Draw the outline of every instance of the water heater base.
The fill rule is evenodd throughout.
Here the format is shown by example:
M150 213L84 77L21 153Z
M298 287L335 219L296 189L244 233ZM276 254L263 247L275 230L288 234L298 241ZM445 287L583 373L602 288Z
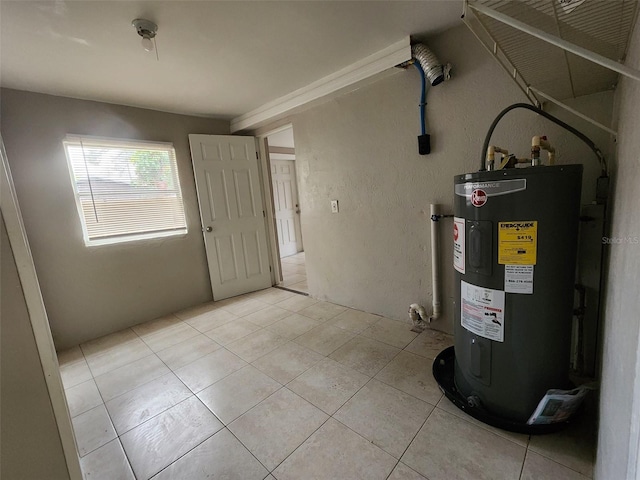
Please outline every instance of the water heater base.
M472 407L467 403L467 399L457 390L454 380L455 353L453 345L442 351L435 359L433 365L433 375L440 388L448 399L457 407L469 415L486 424L505 430L518 433L529 434L539 434L552 433L561 430L567 426L570 422L564 422L552 424L538 425L529 425L525 423L519 423L495 415L480 407Z

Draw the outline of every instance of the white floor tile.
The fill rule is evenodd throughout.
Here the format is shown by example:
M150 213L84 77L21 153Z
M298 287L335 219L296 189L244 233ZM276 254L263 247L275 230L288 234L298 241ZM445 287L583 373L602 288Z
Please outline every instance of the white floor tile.
M521 480L587 480L592 477L583 475L541 455L529 450L527 453L521 477Z
M437 405L438 408L461 418L502 437L507 439L524 447L527 447L529 440L529 435L511 432L494 427L484 423L472 417L454 405L450 400L443 396Z
M153 353L151 349L131 329L127 329L120 332L115 333L81 345L85 357L94 377L98 376L145 357Z
M268 304L259 300L251 299L245 299L245 300L238 302L233 303L222 308L240 317L259 311L267 307Z
M252 313L243 317L243 319L262 327L266 327L292 314L291 311L270 304L268 307Z
M309 289L307 280L303 280L305 281L298 282L287 286L287 288L288 288L297 292L307 293L308 294L309 293Z
M561 433L531 437L499 430L473 419L444 398L431 373L433 357L450 344L452 337L429 329L418 336L407 324L274 288L195 307L91 341L57 354L78 444L83 472L87 479L130 480L135 478L128 460L135 468L138 480L158 474L156 479L213 478L270 480L379 478L416 480L508 478L527 480L552 479L584 480L593 476L595 434L591 424L579 421ZM291 275L302 274L304 254L283 259L283 265Z
M265 355L288 341L285 337L281 336L274 332L263 329L250 334L238 340L227 345L226 348L247 362L251 362Z
M77 346L59 353L58 354L58 360L60 368L60 372L64 388L69 388L91 379L92 379L92 375L84 356L79 346Z
M387 480L428 480L423 476L408 467L401 462L400 461Z
M519 477L525 454L525 448L518 445L439 409L434 410L402 458L402 462L431 480L465 480L472 478L480 480L515 479Z
M319 480L352 479L385 480L396 464L396 459L333 419L329 420L273 472L278 480L314 479Z
M186 323L181 321L179 323L142 337L143 341L155 352L162 350L186 340L187 340L200 334L200 332Z
M418 334L410 330L411 326L410 324L388 319L383 317L377 322L360 333L361 335L386 343L401 349L406 347L409 343L415 339Z
M201 315L204 315L211 312L220 309L219 305L213 302L209 302L193 306L180 311L174 313L175 316L186 322L188 322L197 318Z
M305 400L284 387L229 425L229 429L258 460L270 470L274 469L278 465L312 434L321 424L325 422L328 416Z
M252 323L241 318L234 320L212 330L205 332L206 335L221 345L226 345L242 338L262 328Z
M319 322L308 317L295 313L288 312L291 314L267 327L267 329L282 337L292 340L319 325Z
M175 370L184 366L222 347L205 335L201 334L197 336L181 342L166 349L157 352L157 355L170 369Z
M144 340L144 338L165 331L183 323L177 316L171 314L156 319L133 326L132 329L136 334Z
M381 318L380 316L352 309L347 309L326 323L330 325L356 333L359 333L379 321Z
M288 384L288 388L327 413L331 415L337 410L364 385L369 381L369 377L330 359L325 359L308 370Z
M405 347L405 350L428 358L433 359L446 348L453 345L453 337L454 336L433 330L425 330L416 337L409 345Z
M216 479L233 480L263 480L268 472L255 458L227 429L223 429L202 443L157 475L153 480L175 480L179 479L198 480Z
M254 298L269 304L277 304L277 303L292 297L297 294L284 290L275 288L269 288L261 291L252 298Z
M218 327L235 320L239 317L221 308L205 312L190 318L185 322L200 332L204 333Z
M201 400L223 423L228 424L281 388L280 384L250 365L248 365L201 391L198 396Z
M155 355L151 355L119 368L111 371L95 378L96 383L105 401L109 400L136 388L150 381L165 375L170 372L169 368Z
M248 363L225 349L221 348L175 371L176 374L195 394L212 384L241 368Z
M299 311L300 314L322 322L328 321L347 310L347 308L327 302L321 301Z
M565 429L556 433L545 435L532 435L529 445L529 450L538 453L588 477L592 477L596 439L595 429L593 423L587 421L590 417L583 415Z
M356 370L368 376L374 376L392 360L401 350L395 347L364 337L356 336L332 353L330 357L340 363Z
M119 440L115 439L84 457L80 459L83 475L86 480L135 480L132 470Z
M325 358L320 354L293 342L289 342L255 361L252 364L261 371L277 381L284 385Z
M218 420L200 401L197 397L193 396L121 436L121 441L138 480L146 480L157 473L221 429L222 425Z
M443 395L432 374L432 360L405 351L401 351L394 359L375 376L376 379L429 403L435 406Z
M117 432L121 435L127 431L141 424L160 413L183 401L193 394L173 373L169 373L111 400L106 403L106 407L112 419Z
M117 437L116 433L104 405L100 405L73 418L73 427L79 454L81 457L86 455L109 442Z
M277 303L276 306L289 310L293 312L297 312L301 310L317 303L317 301L307 296L302 295L294 294L294 296L288 298L282 301Z
M102 398L94 380L92 379L74 386L64 391L65 392L71 417L74 417L87 411L103 403Z
M326 356L330 354L349 341L355 334L343 329L329 325L325 323L315 327L302 335L296 338L295 342Z
M429 404L373 379L354 395L333 417L338 420L396 458L400 458L434 407Z

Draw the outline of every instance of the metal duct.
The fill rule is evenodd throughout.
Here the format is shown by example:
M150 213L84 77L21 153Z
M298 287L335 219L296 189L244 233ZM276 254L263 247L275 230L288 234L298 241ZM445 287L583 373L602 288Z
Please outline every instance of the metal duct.
M443 67L433 52L424 44L419 43L412 45L412 55L421 65L429 82L433 87L443 82L445 79Z

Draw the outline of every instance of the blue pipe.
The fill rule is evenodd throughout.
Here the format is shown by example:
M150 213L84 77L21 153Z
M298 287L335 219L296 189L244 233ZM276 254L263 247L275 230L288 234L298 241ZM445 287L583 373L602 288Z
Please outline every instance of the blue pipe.
M425 119L426 93L426 80L425 73L422 67L416 59L413 64L418 70L420 72L421 80L421 87L420 110L420 114L421 134L424 135L426 134Z

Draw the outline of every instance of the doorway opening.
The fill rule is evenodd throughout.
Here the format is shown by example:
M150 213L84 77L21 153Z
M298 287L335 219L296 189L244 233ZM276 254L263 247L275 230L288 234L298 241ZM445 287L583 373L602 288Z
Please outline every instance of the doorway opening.
M274 213L279 254L280 268L282 279L278 285L287 289L309 294L306 271L306 264L301 225L301 213L295 155L295 146L292 126L289 126L266 136L266 143L270 164Z

